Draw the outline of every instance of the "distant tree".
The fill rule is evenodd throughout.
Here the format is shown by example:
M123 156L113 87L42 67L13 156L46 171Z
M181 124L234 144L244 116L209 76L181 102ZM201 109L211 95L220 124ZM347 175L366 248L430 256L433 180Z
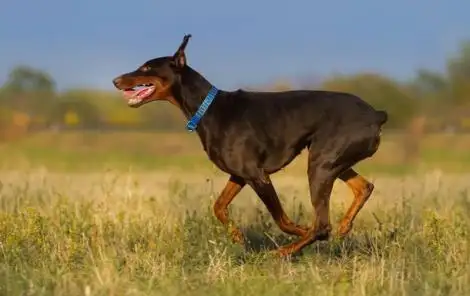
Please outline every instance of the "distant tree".
M7 80L4 86L7 90L19 93L30 92L41 92L54 93L56 89L55 81L53 79L49 74L43 71L27 66L22 65L16 67L10 72Z
M7 80L3 86L2 99L0 102L3 107L11 109L14 112L19 112L31 118L30 123L32 127L47 124L50 114L56 103L56 84L52 77L47 72L27 66L21 65L11 70Z
M439 94L441 94L447 90L449 86L447 78L443 75L436 72L425 69L418 69L416 77L412 82L412 86L416 88L415 89L417 93L423 96L429 96L434 97Z
M73 92L66 92L61 94L57 103L52 110L50 120L52 124L71 127L90 128L96 128L100 126L102 122L101 117L102 117L96 105L89 101L85 95L79 92L71 91Z
M454 55L447 59L447 72L450 79L461 79L470 80L470 41L465 41L460 44L459 51Z
M412 95L409 89L386 77L378 74L370 73L364 73L348 76L337 76L326 80L323 84L323 88L329 90L333 90L351 93L360 97L378 109L386 110L389 114L389 121L387 126L396 128L400 127L404 127L415 114L417 110L417 105L418 101Z
M462 43L458 52L447 60L447 72L448 78L450 82L450 99L457 105L468 105L470 102L470 41L466 41Z

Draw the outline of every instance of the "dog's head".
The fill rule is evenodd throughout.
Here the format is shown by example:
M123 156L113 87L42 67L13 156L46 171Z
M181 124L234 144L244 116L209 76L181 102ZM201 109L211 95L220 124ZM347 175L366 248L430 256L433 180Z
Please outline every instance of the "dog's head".
M162 57L150 60L146 62L134 71L120 75L113 80L113 83L116 88L122 91L130 107L139 107L154 100L167 100L173 103L176 103L172 93L172 86L177 80L178 74L186 65L185 49L191 36L189 34L184 36L183 41L173 56Z

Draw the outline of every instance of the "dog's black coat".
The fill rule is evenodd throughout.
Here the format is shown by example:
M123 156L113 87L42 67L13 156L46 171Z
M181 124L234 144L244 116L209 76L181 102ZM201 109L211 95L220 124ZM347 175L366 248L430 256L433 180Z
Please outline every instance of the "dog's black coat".
M343 163L353 164L373 154L378 143L381 126L387 121L387 112L378 111L356 96L345 93L325 91L248 92L241 90L231 92L219 90L218 94L200 122L197 131L204 148L212 162L225 172L247 179L255 180L263 177L263 173L271 174L281 169L292 161L307 146L320 159L334 166ZM183 112L188 119L194 114L212 86L207 80L189 66L185 66L179 73L180 82L173 85L175 98L182 107Z

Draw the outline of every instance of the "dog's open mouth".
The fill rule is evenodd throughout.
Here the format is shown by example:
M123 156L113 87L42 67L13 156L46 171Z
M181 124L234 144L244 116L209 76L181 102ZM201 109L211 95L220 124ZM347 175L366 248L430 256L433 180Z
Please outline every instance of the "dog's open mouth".
M129 106L134 106L139 105L145 102L145 100L149 98L154 94L155 90L155 86L152 84L143 84L132 88L124 89L123 92L124 96L127 100Z

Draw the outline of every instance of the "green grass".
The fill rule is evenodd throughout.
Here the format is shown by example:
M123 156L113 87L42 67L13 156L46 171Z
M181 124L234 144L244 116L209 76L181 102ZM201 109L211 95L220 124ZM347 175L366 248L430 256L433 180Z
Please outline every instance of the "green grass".
M35 168L43 166L51 169L65 172L72 171L84 171L110 169L118 169L125 170L132 168L143 170L168 169L173 168L185 170L193 170L210 169L210 164L203 152L197 138L188 135L169 133L109 132L68 132L66 133L37 133L14 142L10 142L0 145L0 166L6 169Z
M144 132L126 132L71 132L61 133L45 132L35 133L19 140L0 144L0 168L7 169L28 169L42 167L46 167L50 170L66 172L75 171L101 171L109 169L149 171L160 170L203 172L213 172L214 167L203 150L197 135L184 133ZM404 163L403 158L403 135L391 132L384 135L380 149L373 157L362 162L357 166L361 172L399 176L406 174L420 173L435 169L439 169L449 172L464 172L470 170L470 158L468 152L470 148L470 135L429 135L423 138L421 152L414 163ZM288 174L304 175L306 170L306 155L304 151L287 169Z
M0 295L308 295L470 295L469 217L470 207L468 176L436 173L405 178L367 176L377 184L375 194L359 215L352 231L347 239L318 243L306 248L302 254L290 260L281 260L271 256L267 250L291 240L280 232L250 189L244 189L231 206L231 215L246 233L249 243L246 249L230 242L227 232L213 216L211 208L215 198L225 182L225 178L206 174L132 173L113 172L85 174L77 173L55 173L42 170L1 172L0 225ZM312 221L306 179L285 175L273 178L289 216L304 224ZM332 221L335 226L352 199L351 193L343 183L337 183L332 198Z

